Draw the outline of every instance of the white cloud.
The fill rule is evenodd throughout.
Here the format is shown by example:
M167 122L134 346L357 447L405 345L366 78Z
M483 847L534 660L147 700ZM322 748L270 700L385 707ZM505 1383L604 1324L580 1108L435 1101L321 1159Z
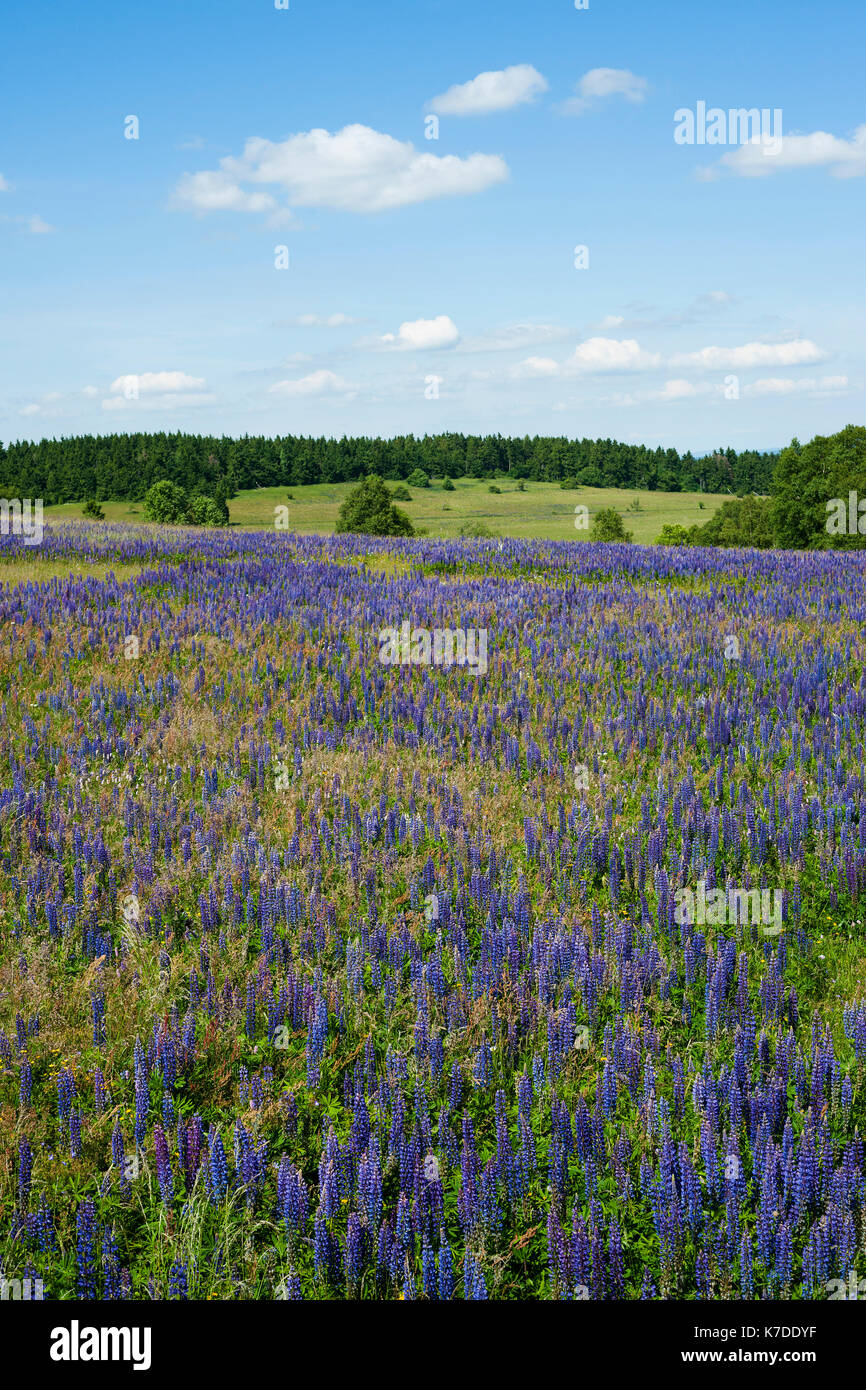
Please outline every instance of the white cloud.
M178 371L135 374L126 374L119 377L111 384L110 390L113 395L121 394L128 399L134 399L135 395L143 395L161 393L178 393L198 390L206 385L205 379L193 377L185 373Z
M258 211L273 207L274 201L269 194L252 194L242 189L243 184L273 184L282 189L292 204L361 212L380 212L444 196L476 193L508 178L508 164L498 155L473 154L463 159L454 155L438 156L417 150L411 142L402 142L358 123L332 134L322 128L294 135L279 143L257 137L247 140L242 158L222 158L219 170L183 176L174 197L175 205L203 212L223 208Z
M239 211L257 213L270 210L276 206L274 198L268 193L248 193L223 170L183 174L172 199L174 207L185 208L201 213L216 211Z
M572 376L576 374L626 371L641 371L659 367L663 363L660 354L645 352L634 338L621 340L594 336L577 345L572 354L562 364L549 357L532 356L525 359L512 370L511 375L517 378Z
M466 83L454 85L445 92L433 98L429 104L429 109L441 115L466 116L506 110L533 100L538 95L548 90L546 79L530 64L520 64L498 71L485 71Z
M649 86L647 80L634 74L630 71L610 68L596 68L587 72L575 86L576 95L563 103L560 109L566 114L582 114L598 101L611 96L621 96L631 103L640 103L645 99Z
M660 354L645 352L635 339L615 339L603 337L592 337L577 346L565 366L580 371L595 372L643 370L661 365Z
M9 185L7 181L1 173L0 176L0 192L4 192L9 191Z
M40 413L40 405L33 403L31 403L21 409L19 412L22 416L32 416Z
M54 232L56 229L52 226L48 224L37 214L33 214L25 219L28 231L32 234L37 235L45 234Z
M826 354L810 340L793 340L788 342L772 344L753 342L731 348L709 346L692 353L677 354L668 359L671 366L704 369L744 369L766 366L792 366L822 361Z
M309 327L313 326L336 327L356 324L360 320L340 312L325 316L311 313L298 316L294 321L297 325Z
M98 396L99 392L98 388L88 385L82 389L82 394L87 397L92 398Z
M744 394L756 396L772 395L783 396L798 394L830 394L846 390L850 384L847 376L828 376L820 378L762 378L744 387Z
M269 393L290 397L320 396L326 394L355 394L358 389L357 385L348 382L332 371L321 369L297 380L285 380L275 383L269 387Z
M383 335L379 341L387 346L408 350L419 350L441 348L453 346L459 339L459 330L448 315L440 315L432 319L420 319L402 323L396 335L391 333Z
M866 177L866 123L857 128L850 140L821 131L800 135L782 135L778 140L763 146L760 139L740 146L724 155L716 164L703 171L705 176L713 177L721 168L741 177L763 177L783 170L827 167L834 178Z
M680 378L668 380L657 394L659 399L670 401L694 396L698 393L698 389L693 383Z
M597 326L599 330L610 330L621 326L624 322L624 316L618 315L605 315Z
M551 358L531 356L518 364L512 371L511 375L517 379L559 376L561 369L560 364Z

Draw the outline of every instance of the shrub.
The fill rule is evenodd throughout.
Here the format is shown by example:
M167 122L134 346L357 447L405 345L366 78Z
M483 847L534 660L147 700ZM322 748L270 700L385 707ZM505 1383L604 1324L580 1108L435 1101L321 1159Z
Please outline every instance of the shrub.
M739 499L730 499L723 504L711 519L702 526L695 528L696 538L694 543L707 546L758 548L771 548L774 544L773 515L773 504L771 500L750 496Z
M429 488L430 482L428 475L421 468L416 468L409 476L406 481L409 487L422 488Z
M467 521L460 526L458 533L461 537L468 538L482 538L493 537L495 534L486 524L480 521Z
M488 492L494 494L501 495L501 489L495 484L491 484L488 488Z
M390 493L381 478L376 475L370 475L351 490L341 505L335 529L336 533L354 533L376 535L413 536L415 531L408 516L393 504Z
M104 511L98 500L89 497L85 502L82 510L85 517L99 520L104 519Z
M663 526L662 531L656 540L655 544L675 546L681 546L694 544L692 533L701 529L696 527L689 528L676 524L667 523Z
M442 485L443 491L455 491L454 484L450 476L446 475L443 481Z
M144 500L144 513L149 520L162 524L175 524L183 521L187 512L188 503L185 491L177 484L169 480L160 480L152 485L146 494Z
M632 541L632 534L626 529L622 518L614 508L603 508L596 513L592 519L590 531L590 539L594 541L615 542L627 543Z
M217 503L211 497L196 495L189 500L185 519L187 524L198 526L219 526L224 524L223 514Z
M391 496L393 500L408 501L412 501L412 496L405 484L400 483L391 490Z

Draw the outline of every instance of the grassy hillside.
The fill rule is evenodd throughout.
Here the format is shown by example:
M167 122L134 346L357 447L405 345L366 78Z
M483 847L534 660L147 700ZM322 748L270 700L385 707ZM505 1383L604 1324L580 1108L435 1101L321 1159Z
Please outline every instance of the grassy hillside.
M601 508L613 507L622 513L637 543L652 544L666 522L687 525L708 521L724 500L724 496L693 493L672 493L584 487L564 492L557 483L525 482L525 492L518 491L516 482L506 479L498 481L499 494L489 492L489 483L471 479L457 479L452 493L444 491L439 483L427 489L410 489L412 501L399 503L418 528L426 528L432 537L454 537L465 522L481 521L498 535L526 538L575 540L588 539L588 532L574 529L575 505L586 505L591 516ZM344 483L292 488L293 500L289 502L289 528L297 533L333 532L339 507L352 484ZM288 502L286 488L266 488L241 492L229 504L232 525L260 529L273 527L275 506ZM144 522L141 503L103 503L107 521ZM45 509L46 518L81 517L82 504L66 504ZM640 511L630 510L638 503Z

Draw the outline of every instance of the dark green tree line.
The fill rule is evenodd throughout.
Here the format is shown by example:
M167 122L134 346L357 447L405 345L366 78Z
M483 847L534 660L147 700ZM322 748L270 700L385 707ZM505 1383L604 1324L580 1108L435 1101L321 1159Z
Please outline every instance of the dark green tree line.
M238 438L157 432L132 434L88 435L0 445L0 495L41 497L46 504L87 499L141 501L153 483L166 479L179 485L189 496L230 497L239 489L357 481L374 473L388 481L404 481L417 469L432 477L494 479L499 473L526 480L557 481L572 477L581 485L719 493L769 492L776 454L724 449L703 457L606 439L572 440L564 437L443 434L392 438L287 436L275 438L248 435Z

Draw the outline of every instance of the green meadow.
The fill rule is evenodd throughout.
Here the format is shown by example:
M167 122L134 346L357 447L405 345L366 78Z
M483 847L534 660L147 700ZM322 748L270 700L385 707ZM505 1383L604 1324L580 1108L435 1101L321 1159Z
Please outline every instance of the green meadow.
M588 539L588 532L575 527L575 507L587 506L590 518L599 510L612 507L621 513L636 543L652 545L667 522L686 526L707 521L726 499L725 495L582 487L563 491L558 483L526 481L522 492L510 478L496 480L499 493L491 492L489 482L465 478L454 480L454 491L445 491L439 481L424 489L410 489L411 501L398 501L417 528L436 538L456 537L465 523L483 523L493 534L517 538L571 540ZM274 524L276 506L289 505L288 528L297 533L333 533L340 505L353 484L335 483L288 488L274 487L243 491L229 502L231 525L251 529L270 529ZM141 523L145 522L142 503L103 502L105 517L108 521ZM83 503L71 503L45 508L45 519L81 518Z

